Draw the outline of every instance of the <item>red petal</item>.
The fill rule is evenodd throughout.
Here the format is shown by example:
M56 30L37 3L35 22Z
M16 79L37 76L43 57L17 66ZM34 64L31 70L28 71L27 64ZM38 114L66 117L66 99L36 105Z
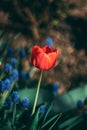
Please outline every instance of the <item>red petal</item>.
M48 46L46 46L42 48L43 52L47 54L52 52L52 48Z
M37 67L41 69L42 70L48 70L50 65L51 65L50 59L49 59L48 55L47 55L44 53L39 53L39 55L37 57Z
M30 56L30 61L33 65L33 59L35 59L36 58L38 53L43 52L43 51L39 46L35 45L32 51L31 58Z
M48 54L49 58L51 62L51 64L50 68L52 68L55 64L58 57L58 50L55 49L53 52Z
M32 55L35 55L37 53L43 52L43 51L39 46L35 45L32 51Z

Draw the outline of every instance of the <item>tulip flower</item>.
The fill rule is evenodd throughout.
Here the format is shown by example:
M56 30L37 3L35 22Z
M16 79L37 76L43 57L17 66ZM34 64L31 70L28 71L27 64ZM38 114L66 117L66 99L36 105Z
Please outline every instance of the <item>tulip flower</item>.
M41 48L37 45L35 45L32 51L31 58L30 56L30 61L33 65L41 70L48 70L54 67L55 64L58 57L58 50L56 49L52 50L52 48L48 46L46 46L42 48Z
M31 58L30 56L30 61L33 65L41 70L40 78L38 84L35 98L33 107L32 112L32 116L34 114L36 106L39 93L40 87L42 76L43 69L44 70L48 70L54 67L55 64L57 60L58 56L58 51L59 50L55 49L53 51L51 47L46 45L42 48L41 48L37 45L35 45L32 51Z

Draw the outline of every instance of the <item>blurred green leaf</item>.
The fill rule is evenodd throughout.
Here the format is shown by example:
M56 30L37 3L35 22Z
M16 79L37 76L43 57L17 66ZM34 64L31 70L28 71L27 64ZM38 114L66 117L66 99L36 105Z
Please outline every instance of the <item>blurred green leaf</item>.
M81 118L79 119L68 126L69 127L64 130L69 130L75 126L76 125L82 122L84 120Z
M21 101L25 96L29 98L30 102L33 103L35 98L36 90L36 88L32 88L28 89L24 89L19 91L19 94ZM51 92L50 94L48 90L45 90L41 88L40 91L38 99L37 105L42 104L42 103L47 101L50 102L50 100L53 101L51 100L52 98Z
M49 124L53 122L51 121L54 121L53 125L49 128L49 130L51 130L51 127L53 128L54 124L55 126L56 120L58 120L60 117L61 113L59 114L58 114L54 116L50 119L47 121L45 121L47 122L43 124L41 128L42 129L48 125Z
M60 118L62 114L61 112L58 117L53 124L52 124L48 130L52 130L52 129Z
M0 80L4 78L6 76L5 72L2 72L1 76L0 74Z
M59 24L59 20L53 20L52 22L52 26L53 25L55 26Z
M76 89L75 89L63 94L64 95L61 95L55 98L55 101L52 94L52 91L51 91L45 87L45 89L41 87L38 99L37 105L39 105L46 102L48 103L52 103L54 104L54 108L53 106L52 111L57 113L62 112L68 111L72 109L76 108L76 106L78 99L81 99L83 101L86 99L87 95L87 85L84 85L80 87ZM30 99L31 105L34 101L36 92L36 88L31 88L27 89L24 89L19 91L19 93L21 100L26 96L27 97Z
M34 116L34 118L33 118L31 126L29 130L36 130L38 125L39 117L39 109L38 109Z
M74 117L67 120L61 124L59 126L60 130L61 129L67 126L71 126L74 122L75 124L77 120L78 122L79 118L80 120L82 116L80 115L75 117Z
M11 124L12 123L8 120L6 124L7 125L3 125L2 130L12 130Z
M43 123L46 121L47 117L49 114L53 106L53 104L51 104L46 113L44 118Z
M20 120L19 119L22 115L24 111L25 110L17 110L16 117L16 121Z

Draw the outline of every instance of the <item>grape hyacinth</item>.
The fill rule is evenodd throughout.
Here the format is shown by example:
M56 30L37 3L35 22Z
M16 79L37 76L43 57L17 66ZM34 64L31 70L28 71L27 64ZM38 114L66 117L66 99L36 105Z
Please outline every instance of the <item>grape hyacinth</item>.
M20 49L19 52L20 56L23 57L24 57L26 53L24 49Z
M14 57L14 51L12 47L8 47L7 50L7 56L10 58Z
M17 59L16 58L12 58L10 63L11 63L12 66L15 67L17 63Z
M12 84L14 80L12 76L9 76L10 83Z
M26 97L21 101L23 102L21 102L23 109L27 109L29 107L30 103L29 99Z
M84 104L82 100L78 100L77 103L77 107L78 109L82 109Z
M45 105L41 105L39 109L40 114L44 114L46 110L46 109Z
M5 87L5 90L9 90L11 85L11 83L10 79L5 79L4 83Z
M24 72L23 70L20 75L20 77L22 80L26 80L29 79L29 74Z
M58 93L59 85L56 83L55 83L52 85L53 89L53 94L55 97Z
M14 69L12 73L12 76L14 80L18 79L19 75L18 70L16 69Z
M51 37L48 37L45 42L47 46L53 46L53 41Z
M12 101L9 97L5 102L4 105L5 109L11 109L12 107Z
M4 68L4 69L6 73L10 73L12 70L12 65L8 63L7 63Z
M5 86L4 82L0 80L0 91L2 94L5 90Z
M17 91L13 91L11 97L12 95L12 100L14 103L18 103L19 101L19 95Z

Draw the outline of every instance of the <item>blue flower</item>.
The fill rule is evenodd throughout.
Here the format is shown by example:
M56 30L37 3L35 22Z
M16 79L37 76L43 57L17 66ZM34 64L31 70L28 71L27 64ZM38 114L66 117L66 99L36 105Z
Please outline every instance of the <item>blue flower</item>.
M12 107L12 101L9 97L5 102L4 105L5 109L11 109Z
M16 58L12 58L11 60L11 64L14 68L16 66L17 62Z
M54 91L58 90L59 89L59 85L56 83L54 83L53 86L52 86Z
M53 94L55 97L58 93L59 85L56 83L55 83L52 85L53 89Z
M19 101L19 95L17 91L13 91L11 97L12 95L12 100L14 103L18 103Z
M4 68L5 72L10 73L12 70L12 65L8 63L7 63Z
M11 58L12 57L14 57L14 51L12 47L8 47L7 50L7 56Z
M22 100L22 102L21 103L23 108L26 109L29 107L30 103L29 99L26 97Z
M25 80L29 79L29 74L24 72L25 71L22 71L20 77L21 79Z
M12 76L9 76L10 83L12 84L14 80Z
M23 57L27 54L26 53L24 49L20 49L19 52L20 56Z
M45 105L41 105L39 109L40 114L44 114L46 110L46 109Z
M5 90L9 90L11 85L11 81L9 79L5 79L4 83L5 87Z
M14 80L17 79L18 79L19 75L18 70L14 69L12 73L12 76Z
M77 103L77 107L78 109L82 109L84 104L83 104L82 100L78 100Z
M51 46L53 46L53 41L51 37L48 37L46 40L46 45Z
M3 81L0 80L0 92L3 93L5 89L5 85Z

